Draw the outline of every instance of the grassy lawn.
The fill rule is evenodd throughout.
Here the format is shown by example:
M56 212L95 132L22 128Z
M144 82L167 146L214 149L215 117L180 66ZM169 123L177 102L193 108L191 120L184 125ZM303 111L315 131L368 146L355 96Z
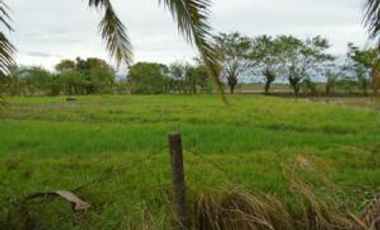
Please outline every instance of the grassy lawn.
M184 141L186 176L191 200L194 193L226 191L237 186L249 191L263 191L291 204L294 198L290 195L288 178L284 174L284 169L304 158L317 163L305 167L300 176L313 186L317 194L328 195L336 192L323 184L324 178L345 193L338 199L358 211L380 186L380 113L375 110L259 96L241 95L229 97L231 106L226 107L217 96L209 95L188 96L176 95L157 96L101 96L81 97L75 102L67 102L61 97L10 98L5 121L0 122L0 226L7 226L14 202L30 193L40 191L69 190L104 175L112 174L117 176L103 183L95 184L80 190L76 194L93 205L87 212L73 215L69 206L58 200L49 202L30 204L29 211L38 218L41 229L90 229L133 228L152 219L165 230L170 223L170 184L171 180L167 142L167 132L174 130L182 131ZM157 154L145 160L148 155L157 152ZM218 166L213 165L209 161L215 162Z

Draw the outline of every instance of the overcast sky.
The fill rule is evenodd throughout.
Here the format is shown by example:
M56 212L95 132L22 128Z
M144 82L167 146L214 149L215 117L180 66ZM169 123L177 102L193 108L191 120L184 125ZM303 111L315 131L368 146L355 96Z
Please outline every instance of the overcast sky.
M283 34L291 34L303 37L322 35L330 40L333 46L330 51L336 55L342 55L346 50L346 46L349 41L353 42L360 46L365 46L367 39L366 32L361 24L362 8L362 0L214 0L212 10L212 24L216 31L230 32L237 31L247 35L254 36L264 34L276 35ZM18 49L17 60L19 64L30 65L41 65L51 69L61 58L90 57L98 57L109 60L101 39L97 32L97 25L100 17L99 13L89 9L84 0L4 0L12 9L12 14L16 31L11 36ZM153 61L167 63L177 60L191 60L196 54L193 48L187 44L178 34L170 16L163 8L158 6L158 0L113 0L116 9L125 24L134 46L135 61Z

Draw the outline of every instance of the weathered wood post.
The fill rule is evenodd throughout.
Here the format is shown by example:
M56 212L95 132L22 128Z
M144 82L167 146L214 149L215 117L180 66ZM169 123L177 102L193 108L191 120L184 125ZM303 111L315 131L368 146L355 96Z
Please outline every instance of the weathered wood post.
M172 175L174 198L175 212L177 220L177 225L176 229L185 230L190 229L190 224L186 204L186 188L184 174L184 170L183 155L181 135L179 132L170 132L169 135L169 142L171 161Z

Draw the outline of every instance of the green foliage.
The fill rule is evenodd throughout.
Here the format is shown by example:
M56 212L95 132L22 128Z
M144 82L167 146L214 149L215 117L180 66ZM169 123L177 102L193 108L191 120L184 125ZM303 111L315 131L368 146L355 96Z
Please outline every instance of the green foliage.
M270 85L273 81L275 81L278 75L281 75L282 59L283 48L285 47L281 39L277 38L273 38L269 36L264 35L254 38L252 41L252 48L249 57L252 61L254 66L254 73L260 76L264 76L266 78L265 89L265 93L267 94L269 93Z
M162 64L154 63L146 63L142 62L134 65L129 68L128 77L128 82L130 86L130 90L132 94L154 94L166 92L168 87L168 67Z
M312 83L312 76L322 72L321 68L323 67L325 63L334 60L334 57L326 53L328 48L330 47L328 40L319 36L307 39L304 41L292 36L281 36L278 38L282 45L283 55L283 69L285 74L288 78L290 84L294 91L295 95L298 95L300 89L300 85L306 78L309 83Z
M362 91L364 95L367 95L373 81L372 77L374 76L374 68L376 64L372 62L374 61L374 54L375 50L371 49L362 50L355 46L351 42L348 45L348 51L347 55L348 59L348 63L346 68L353 73L357 81L358 88Z
M56 80L53 74L46 70L41 67L18 67L9 75L8 79L4 85L7 94L12 95L52 95L54 90L53 91L53 86Z
M86 61L79 58L75 61L67 60L63 60L58 64L56 66L56 73L53 73L41 67L16 67L10 74L3 78L0 84L3 93L14 96L19 95L51 95L56 96L61 94L61 93L73 95L95 94L104 93L113 93L113 86L115 82L115 74L113 70L105 61L95 58L88 58Z
M58 79L59 81L63 91L66 95L82 95L86 94L86 90L88 83L86 76L82 73L76 70L68 70L60 73L59 72Z
M209 73L208 75L207 67L203 65L191 65L187 63L186 64L178 63L173 63L169 68L169 92L193 93L197 93L198 91L205 92L208 85Z
M62 60L61 59L60 63L59 63L55 66L55 70L59 72L69 71L74 70L76 69L76 65L75 61L70 60L66 59Z
M250 50L251 44L249 38L241 35L237 32L228 34L222 33L214 37L217 52L220 60L222 64L223 69L221 74L227 81L231 93L233 94L235 88L238 83L239 76L247 72L249 66L248 55Z

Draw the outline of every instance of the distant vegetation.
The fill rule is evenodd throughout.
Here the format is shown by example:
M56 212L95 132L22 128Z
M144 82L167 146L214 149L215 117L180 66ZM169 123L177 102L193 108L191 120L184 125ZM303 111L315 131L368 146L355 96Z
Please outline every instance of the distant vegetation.
M346 94L359 93L367 97L372 91L375 95L380 85L379 75L380 65L375 48L361 49L353 44L349 43L346 56L338 59L328 52L330 45L328 40L319 36L303 40L293 36L281 36L273 37L265 35L253 38L236 33L226 34L222 33L214 37L218 56L221 63L220 80L231 93L235 93L237 87L249 84L249 82L263 82L262 93L271 94L271 87L274 82L286 84L296 97L301 93L313 96L333 96L336 89ZM212 83L207 66L201 60L197 60L192 64L184 62L176 62L169 65L145 62L132 65L128 68L128 74L121 79L116 77L115 71L106 61L96 58L80 59L74 60L63 60L55 66L55 71L49 71L40 67L14 67L10 73L0 77L1 83L0 88L3 95L13 96L24 95L79 95L102 94L123 94L127 93L138 94L181 93L213 93Z

